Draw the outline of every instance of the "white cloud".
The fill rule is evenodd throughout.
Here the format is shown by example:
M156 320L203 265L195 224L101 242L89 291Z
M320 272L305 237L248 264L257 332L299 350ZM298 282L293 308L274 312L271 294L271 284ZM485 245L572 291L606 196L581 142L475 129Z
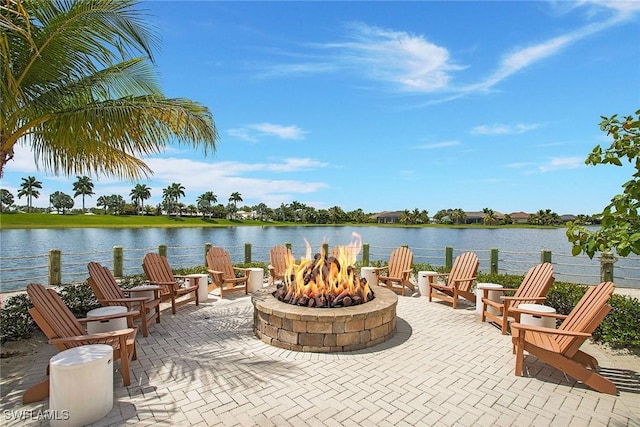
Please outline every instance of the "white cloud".
M540 172L548 172L558 170L573 169L578 168L584 165L584 157L558 157L556 158L552 158L549 163L540 166L539 169Z
M300 170L324 167L328 164L310 159L286 159L281 162L261 163L221 162L208 162L173 158L154 158L146 161L155 172L154 177L154 184L152 194L156 203L161 199L161 189L176 181L186 188L190 201L205 191L213 191L218 197L219 203L226 203L228 196L235 191L240 192L245 203L250 204L261 202L270 203L281 199L290 201L298 198L297 194L306 194L330 187L326 183L319 181L310 181L275 179L268 175L269 172L294 172ZM248 173L258 174L262 172L264 176L254 177L242 176ZM281 194L287 195L284 199Z
M435 149L456 146L460 145L460 141L441 141L443 142L439 142L427 144L423 144L412 147L412 148L417 149Z
M307 171L325 167L329 165L328 163L315 160L308 158L287 158L282 162L268 164L266 168L268 171L280 172Z
M339 56L347 67L357 67L359 72L363 72L371 79L390 82L407 91L416 92L430 92L445 88L451 80L450 72L462 68L452 63L447 49L430 42L420 35L414 35L401 31L388 30L360 23L356 23L349 26L351 33L347 35L352 41L327 45L339 50Z
M256 124L250 124L243 128L232 128L227 130L227 134L233 137L250 142L258 142L262 136L274 136L281 139L288 140L302 140L309 132L304 130L297 126L293 125L288 126L269 123L258 123Z
M472 134L481 135L497 135L518 134L522 134L541 127L541 124L517 124L513 125L501 124L494 124L490 125L482 125L474 127L471 131Z
M304 139L304 135L309 133L294 125L286 126L268 123L260 123L258 124L249 125L248 127L266 135L270 135L278 137L282 139Z

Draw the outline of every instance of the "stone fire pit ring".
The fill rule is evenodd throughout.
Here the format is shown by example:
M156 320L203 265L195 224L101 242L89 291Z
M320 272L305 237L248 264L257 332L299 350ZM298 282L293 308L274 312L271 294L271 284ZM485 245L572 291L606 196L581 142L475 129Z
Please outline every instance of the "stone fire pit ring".
M254 334L265 343L284 349L306 352L343 352L357 350L373 346L390 339L396 333L396 309L398 297L393 291L380 287L374 287L375 298L371 301L355 306L336 308L310 308L288 304L277 300L272 294L275 290L275 286L258 290L252 294L252 302L254 306Z

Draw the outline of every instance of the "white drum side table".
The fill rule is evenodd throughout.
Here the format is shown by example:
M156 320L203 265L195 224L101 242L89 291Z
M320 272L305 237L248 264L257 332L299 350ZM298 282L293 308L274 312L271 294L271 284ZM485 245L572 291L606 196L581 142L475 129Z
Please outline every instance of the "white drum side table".
M501 297L504 293L500 291L491 291L490 289L500 289L504 287L498 284L490 283L477 283L476 288L476 312L481 315L482 313L482 299L484 296L484 289L489 289L488 296L489 300L497 302L502 302ZM495 307L487 306L487 311L495 315L499 315L500 314L499 310L494 308Z
M82 426L95 422L107 415L113 407L113 349L110 345L98 344L75 347L58 353L50 359L49 408L53 413L65 415L51 420L51 426L65 426L69 427Z
M190 274L186 276L187 285L196 284L198 285L198 289L197 293L199 302L206 302L208 299L208 274Z
M538 316L531 314L522 313L520 319L520 323L535 326L550 328L556 328L556 318L543 316ZM556 310L552 307L540 304L521 304L517 306L520 309L534 312L545 313L550 313L555 314Z
M248 270L249 277L247 283L247 289L248 293L252 293L258 290L263 288L264 282L264 269L255 267L257 268L249 268Z
M87 322L87 332L90 334L115 331L125 329L127 329L127 319L124 315L123 317L113 319ZM87 313L87 318L104 316L127 313L127 307L121 306L108 306L106 307L102 307L92 310Z
M376 273L376 268L374 267L362 267L361 270L361 277L366 279L369 286L377 286L378 284L378 277Z

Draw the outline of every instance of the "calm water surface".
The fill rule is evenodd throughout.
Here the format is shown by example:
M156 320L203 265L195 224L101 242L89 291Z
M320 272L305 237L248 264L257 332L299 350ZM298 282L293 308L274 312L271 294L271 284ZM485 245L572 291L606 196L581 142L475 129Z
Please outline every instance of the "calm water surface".
M476 251L481 261L480 270L486 273L489 269L489 250L494 247L500 250L499 263L501 273L522 273L540 261L540 251L551 250L557 280L596 284L599 280L599 262L585 257L572 257L564 229L524 229L520 228L476 229L435 228L343 227L246 227L220 228L50 229L0 230L0 277L3 291L22 289L31 281L46 282L48 250L61 249L63 261L63 282L85 280L87 262L95 260L111 267L113 246L124 247L125 274L141 273L141 260L146 252L156 251L160 244L168 245L169 259L173 267L187 267L203 264L205 243L226 247L236 263L244 260L244 243L252 243L253 261L268 261L268 249L275 245L290 242L296 258L305 254L305 237L316 252L324 241L333 246L350 243L353 231L359 233L364 243L369 243L371 260L386 259L393 248L407 244L414 253L416 262L440 266L444 264L444 247L454 247L454 256L465 250ZM633 257L616 262L616 284L640 288L640 258Z

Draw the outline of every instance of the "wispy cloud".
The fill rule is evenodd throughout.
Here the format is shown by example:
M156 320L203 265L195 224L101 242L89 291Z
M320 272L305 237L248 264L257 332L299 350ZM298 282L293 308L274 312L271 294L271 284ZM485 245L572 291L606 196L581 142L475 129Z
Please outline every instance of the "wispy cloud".
M461 145L459 141L443 141L441 142L440 142L424 144L417 145L412 147L414 149L422 149L420 150L433 149L443 148Z
M588 6L593 11L609 14L606 19L601 19L564 34L514 49L504 55L483 80L467 84L453 83L456 72L469 67L456 63L446 46L441 46L428 40L425 36L404 31L377 27L358 22L346 25L345 41L306 44L317 56L315 62L307 57L304 62L274 65L262 75L280 77L290 75L353 72L369 80L388 84L392 87L408 93L448 93L444 98L426 101L425 105L431 105L458 99L472 93L485 92L491 89L507 78L535 64L561 52L573 44L587 37L623 22L640 10L640 2L626 1L586 0L573 3L568 7L550 5L568 13Z
M572 169L578 168L584 165L584 157L556 157L558 158L553 158L546 164L539 166L539 171L544 173L545 172L549 172L557 170Z
M536 164L529 162L516 162L514 163L506 164L505 167L510 168L518 169L527 168L534 166Z
M329 166L329 164L325 162L322 162L308 158L286 158L282 162L267 164L266 170L277 172L309 171Z
M516 49L505 55L499 63L497 69L484 80L461 88L462 93L485 91L492 88L503 80L520 71L536 63L559 53L571 45L581 40L625 21L640 9L640 2L625 2L590 0L577 3L577 5L588 5L600 7L614 11L613 15L607 19L586 25L568 33L534 44Z
M501 124L494 124L490 125L481 125L474 127L471 131L472 134L479 135L498 135L521 134L540 128L542 126L539 124L517 124L513 125Z
M402 31L397 31L370 26L362 23L353 23L348 26L348 42L334 44L330 46L340 50L339 55L345 63L357 66L359 71L365 73L370 79L390 82L407 91L416 92L430 92L444 88L449 84L451 77L450 72L462 68L451 61L448 50L429 41L420 35L415 35Z
M287 126L269 123L258 123L256 124L251 124L243 128L232 128L227 130L227 134L236 138L251 142L258 142L260 137L269 136L274 136L280 139L291 140L299 140L304 139L309 132L302 129L294 125Z

